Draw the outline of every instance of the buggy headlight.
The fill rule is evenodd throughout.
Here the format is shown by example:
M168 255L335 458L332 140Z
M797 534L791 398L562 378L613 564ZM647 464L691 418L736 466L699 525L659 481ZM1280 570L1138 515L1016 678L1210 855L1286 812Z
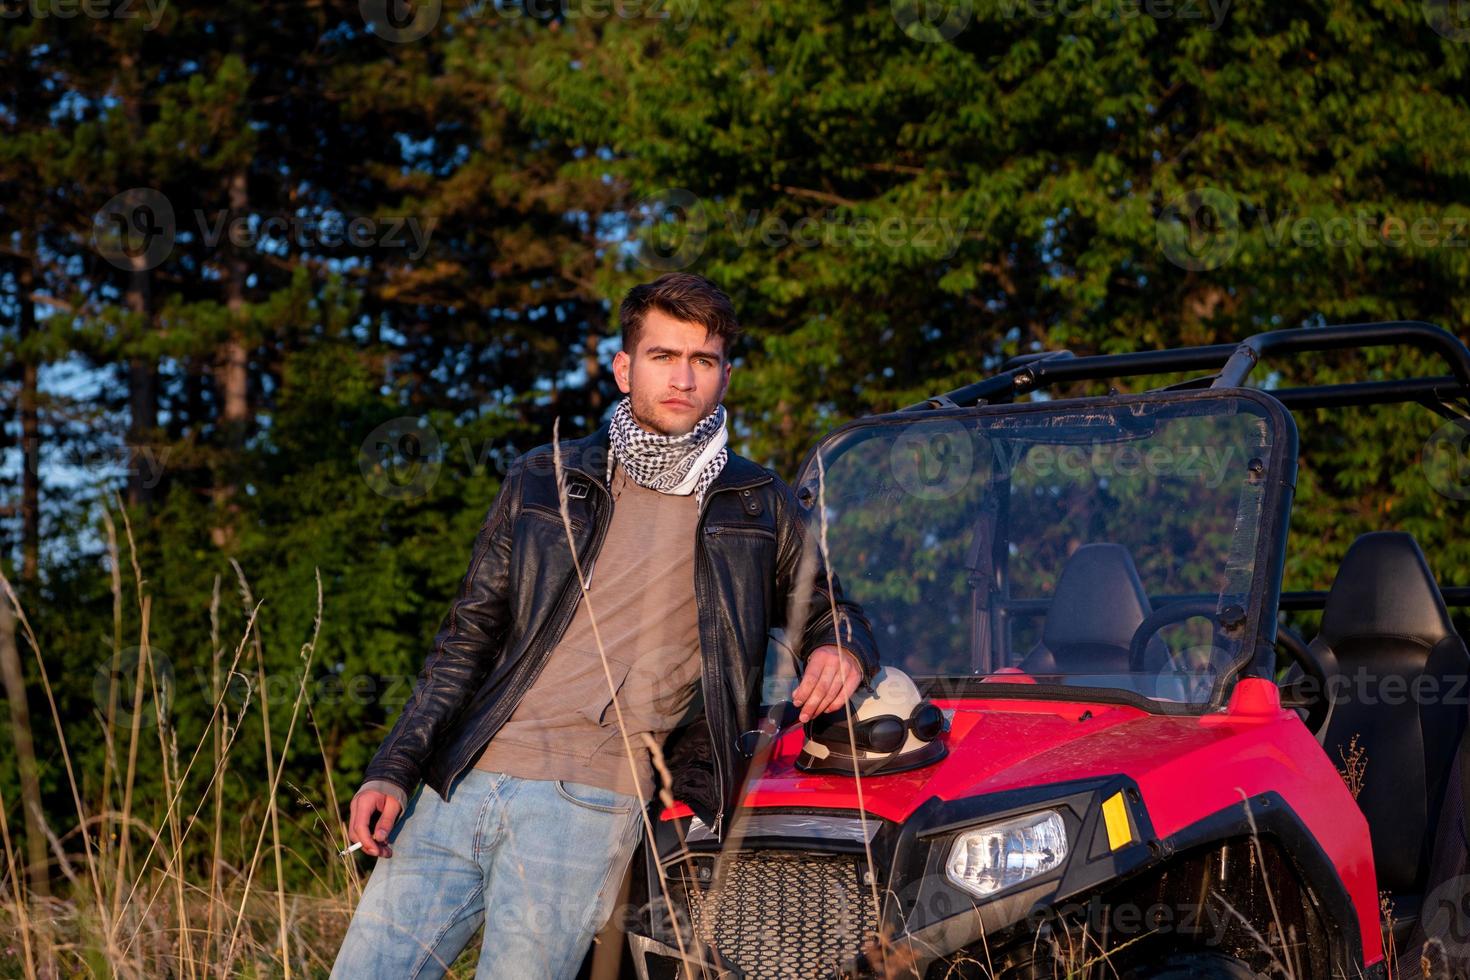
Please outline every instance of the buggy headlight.
M961 833L953 843L946 865L946 875L952 883L978 897L985 898L1011 886L1060 867L1067 856L1066 829L1058 811L1049 810L995 823Z

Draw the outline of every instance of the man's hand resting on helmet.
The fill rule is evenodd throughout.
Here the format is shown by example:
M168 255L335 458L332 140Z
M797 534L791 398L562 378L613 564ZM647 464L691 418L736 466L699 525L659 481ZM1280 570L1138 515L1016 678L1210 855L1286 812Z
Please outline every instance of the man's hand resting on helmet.
M792 696L793 703L801 709L800 720L803 724L817 715L842 708L855 692L862 679L861 665L855 654L833 645L825 645L813 650L806 662L800 682Z

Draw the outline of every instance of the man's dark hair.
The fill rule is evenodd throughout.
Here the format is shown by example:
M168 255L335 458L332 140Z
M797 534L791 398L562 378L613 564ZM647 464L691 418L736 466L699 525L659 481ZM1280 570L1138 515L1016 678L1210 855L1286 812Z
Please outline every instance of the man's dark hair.
M711 281L697 274L682 272L670 272L650 282L633 287L622 302L619 313L622 335L622 349L630 354L636 352L639 337L647 311L656 310L674 319L701 324L712 334L722 339L724 359L730 361L733 347L741 332L730 298Z

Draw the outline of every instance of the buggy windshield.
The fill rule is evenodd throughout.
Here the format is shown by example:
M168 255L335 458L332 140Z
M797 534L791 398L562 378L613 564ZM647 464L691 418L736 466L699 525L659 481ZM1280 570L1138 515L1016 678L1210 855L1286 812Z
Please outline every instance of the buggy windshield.
M982 678L988 682L1110 689L1183 706L1211 701L1221 677L1243 663L1249 653L1246 622L1258 576L1258 543L1269 484L1275 423L1262 402L1235 394L1182 393L924 413L858 422L833 432L808 461L799 484L813 538L824 538L830 565L847 594L860 603L873 625L882 661L919 678Z

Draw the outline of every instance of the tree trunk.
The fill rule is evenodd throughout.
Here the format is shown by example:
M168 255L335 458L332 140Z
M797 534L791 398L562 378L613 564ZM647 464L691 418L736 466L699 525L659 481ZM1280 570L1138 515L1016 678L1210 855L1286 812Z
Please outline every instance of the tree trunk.
M158 400L156 363L150 358L133 355L128 360L128 382L130 417L127 439L129 451L128 484L128 502L132 505L148 504L154 501L160 456L150 443L157 427ZM145 323L151 323L151 287L150 272L144 267L145 257L139 256L133 260L134 268L129 272L124 302L129 311L143 318Z
M604 405L601 383L602 368L599 353L599 348L602 337L602 330L594 325L587 336L583 365L586 381L587 402L589 410L589 425L595 426L599 421Z
M39 466L38 371L34 356L22 353L22 379L19 401L22 459L22 556L21 579L28 587L35 587L39 576L39 507L40 485ZM28 260L22 260L18 273L19 340L23 350L27 340L35 334L35 310L30 297L34 286L33 264Z
M27 865L31 892L35 897L49 897L49 853L26 690L25 673L18 651L16 619L8 598L0 594L0 678L10 710L13 743L15 747L26 838ZM16 268L18 336L22 350L22 383L19 396L22 460L22 558L21 577L28 591L34 591L39 575L39 454L37 370L34 358L24 351L25 343L35 333L35 314L31 294L34 287L34 265L27 250L29 236L23 236L20 245L22 255Z
M8 598L0 594L0 676L8 704L21 786L21 796L26 836L27 867L31 893L36 897L49 897L49 858L45 820L42 806L26 691L25 677L18 650L16 618Z
M248 354L239 325L243 322L245 300L244 291L249 269L244 257L232 247L227 255L223 280L226 306L236 327L219 350L216 369L221 401L221 431L223 438L224 464L216 469L214 501L216 506L215 524L211 532L213 544L222 549L229 547L234 535L234 515L238 508L234 501L238 488L238 456L243 450L249 415L248 392ZM228 187L230 220L243 218L249 204L247 174L242 168L231 176Z

